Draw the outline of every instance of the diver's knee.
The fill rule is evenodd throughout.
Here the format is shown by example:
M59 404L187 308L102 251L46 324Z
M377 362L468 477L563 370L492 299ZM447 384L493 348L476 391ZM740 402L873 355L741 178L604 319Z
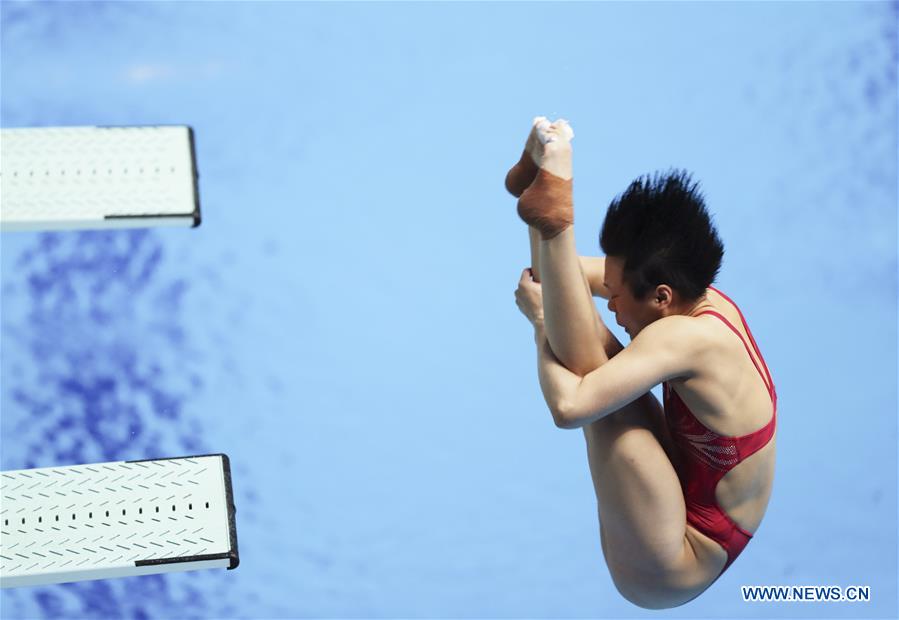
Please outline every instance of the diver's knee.
M674 589L665 584L669 583L664 576L637 575L629 571L614 568L609 564L609 568L613 583L621 596L633 604L643 609L654 610L668 609L680 606L695 598L695 595Z
M636 588L619 586L616 582L616 588L623 598L638 607L649 610L658 610L669 609L683 605L691 599L672 598L670 592L664 592L658 589L650 587L638 587Z

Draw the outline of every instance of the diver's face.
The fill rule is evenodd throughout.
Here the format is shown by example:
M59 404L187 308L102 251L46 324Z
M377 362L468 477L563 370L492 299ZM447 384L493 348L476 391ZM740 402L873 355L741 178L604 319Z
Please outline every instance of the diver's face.
M652 302L651 295L642 301L635 299L630 288L623 280L623 258L608 256L605 261L605 284L609 291L608 309L615 314L616 323L623 327L632 340L640 331L649 324L661 317L658 311Z

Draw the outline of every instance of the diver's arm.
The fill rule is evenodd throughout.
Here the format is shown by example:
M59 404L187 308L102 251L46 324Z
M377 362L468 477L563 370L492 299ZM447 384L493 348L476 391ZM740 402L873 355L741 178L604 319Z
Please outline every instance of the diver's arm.
M603 283L605 270L605 257L596 257L580 256L579 258L582 270L588 282L593 296L600 297L604 299L608 299L610 294L607 288Z
M538 350L538 373L542 392L556 424L560 428L575 428L587 425L614 412L648 392L655 386L676 377L690 377L696 373L698 360L703 359L707 340L691 318L674 315L660 319L643 329L626 348L583 377L574 374L558 361L552 352L541 324L535 323L535 338Z

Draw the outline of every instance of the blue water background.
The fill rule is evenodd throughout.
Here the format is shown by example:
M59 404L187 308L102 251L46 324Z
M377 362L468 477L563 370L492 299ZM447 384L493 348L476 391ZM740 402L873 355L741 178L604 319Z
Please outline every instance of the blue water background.
M897 617L897 3L376 4L224 3L24 3L2 1L2 126L189 124L195 128L204 224L198 229L10 234L2 235L2 370L2 469L225 452L232 463L241 561L240 568L2 591L2 618L439 617L828 617ZM778 469L768 515L743 555L710 590L686 606L661 614L636 608L617 594L601 556L594 499L581 432L556 429L539 393L531 332L511 295L528 257L526 233L502 184L535 115L564 116L575 128L577 240L580 253L598 255L597 233L609 201L638 175L678 165L699 178L728 252L717 284L742 306L779 390ZM872 601L853 604L745 604L739 595L742 584L870 585Z

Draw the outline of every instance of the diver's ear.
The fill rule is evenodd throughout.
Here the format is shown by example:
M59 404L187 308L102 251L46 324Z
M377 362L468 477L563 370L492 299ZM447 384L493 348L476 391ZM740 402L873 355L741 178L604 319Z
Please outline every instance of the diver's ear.
M673 303L673 291L670 286L663 284L656 286L654 301L661 309L669 306Z

